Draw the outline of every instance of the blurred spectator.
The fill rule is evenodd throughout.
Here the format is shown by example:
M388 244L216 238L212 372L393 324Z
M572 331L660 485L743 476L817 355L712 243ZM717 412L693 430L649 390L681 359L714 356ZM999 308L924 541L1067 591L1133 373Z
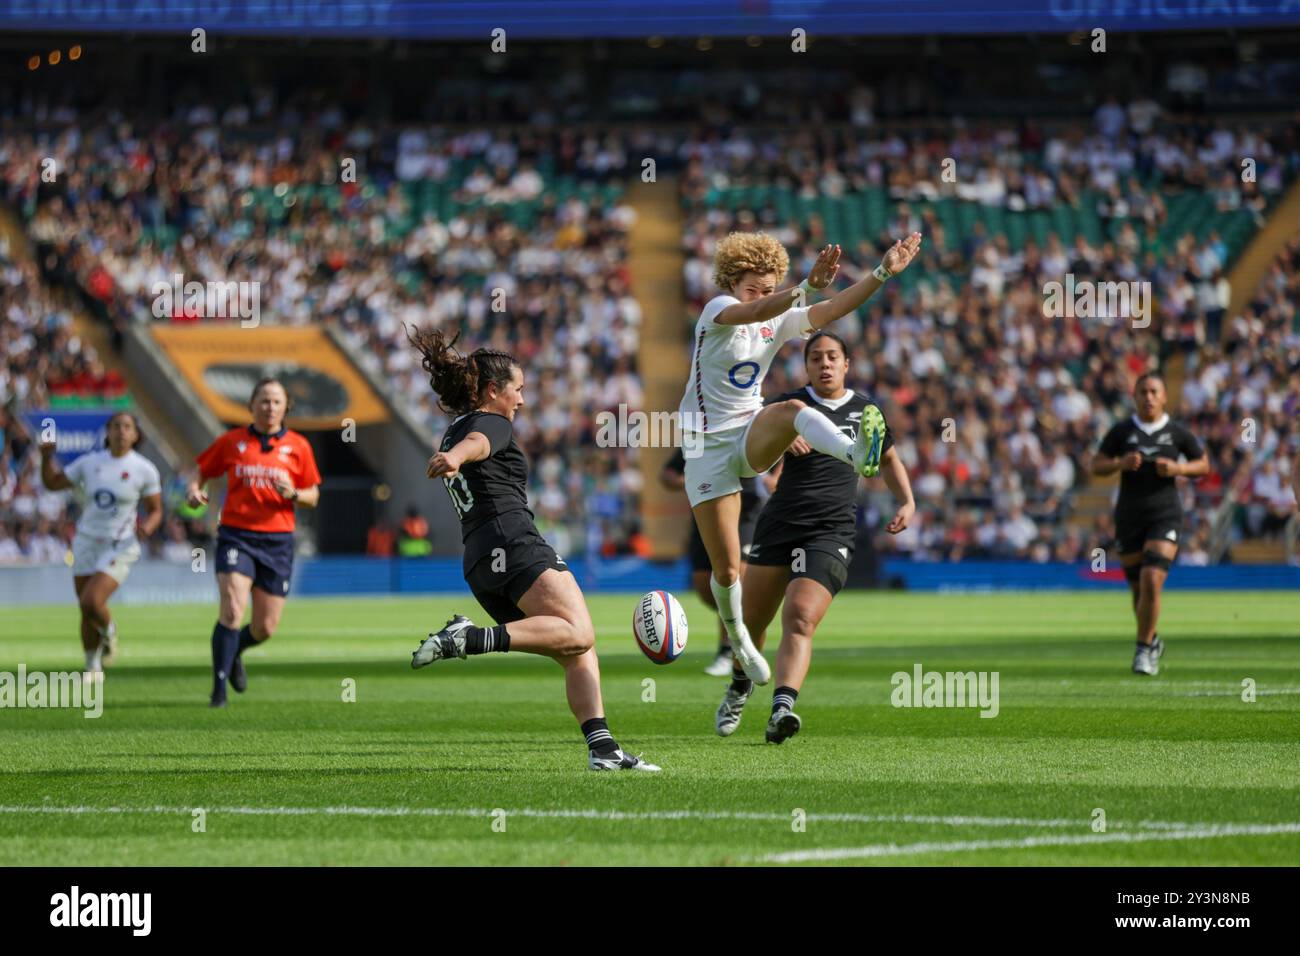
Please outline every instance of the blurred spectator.
M403 557L427 557L432 551L432 545L428 537L429 533L428 523L412 505L407 511L400 525L400 535L397 546L397 553Z

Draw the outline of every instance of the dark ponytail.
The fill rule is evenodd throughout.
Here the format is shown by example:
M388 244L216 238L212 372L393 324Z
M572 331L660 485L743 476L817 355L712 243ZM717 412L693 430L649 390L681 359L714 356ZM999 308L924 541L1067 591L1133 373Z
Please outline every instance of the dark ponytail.
M422 355L421 365L430 376L430 385L438 397L438 407L453 414L462 415L474 410L482 401L483 394L490 384L502 389L512 381L514 367L518 364L510 354L496 349L481 348L475 351L466 359L454 347L460 336L459 330L449 342L441 330L414 329L406 327L408 340Z

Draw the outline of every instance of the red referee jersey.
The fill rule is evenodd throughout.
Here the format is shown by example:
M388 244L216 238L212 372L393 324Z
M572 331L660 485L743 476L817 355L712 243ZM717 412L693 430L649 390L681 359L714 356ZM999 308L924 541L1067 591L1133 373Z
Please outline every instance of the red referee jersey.
M321 480L310 444L301 434L285 428L270 436L260 436L249 426L233 428L215 440L197 459L201 477L208 481L224 474L228 481L220 518L221 525L261 532L292 532L295 528L294 502L275 490L276 479L288 480L295 488L304 489L319 485ZM262 450L265 437L268 450Z

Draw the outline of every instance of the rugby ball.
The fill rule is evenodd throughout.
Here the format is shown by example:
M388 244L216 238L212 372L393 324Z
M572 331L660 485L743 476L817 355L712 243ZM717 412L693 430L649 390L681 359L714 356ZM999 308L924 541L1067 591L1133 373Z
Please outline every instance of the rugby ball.
M643 596L634 612L633 631L637 644L649 659L658 664L669 664L681 655L687 645L688 627L686 614L677 599L667 591L658 590L649 592Z

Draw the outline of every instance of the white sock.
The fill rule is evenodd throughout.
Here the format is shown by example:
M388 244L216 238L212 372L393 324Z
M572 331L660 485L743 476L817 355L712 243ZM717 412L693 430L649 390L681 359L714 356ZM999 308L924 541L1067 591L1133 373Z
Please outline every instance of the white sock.
M814 408L805 407L797 413L794 423L797 431L817 451L830 455L848 464L852 464L852 451L854 442L828 418Z
M89 672L94 672L102 670L102 656L101 651L98 646L94 651L85 651L85 670Z
M719 616L725 627L734 647L739 643L741 633L748 639L748 633L743 621L741 584L739 580L728 586L722 585L710 574L710 585L717 607Z

